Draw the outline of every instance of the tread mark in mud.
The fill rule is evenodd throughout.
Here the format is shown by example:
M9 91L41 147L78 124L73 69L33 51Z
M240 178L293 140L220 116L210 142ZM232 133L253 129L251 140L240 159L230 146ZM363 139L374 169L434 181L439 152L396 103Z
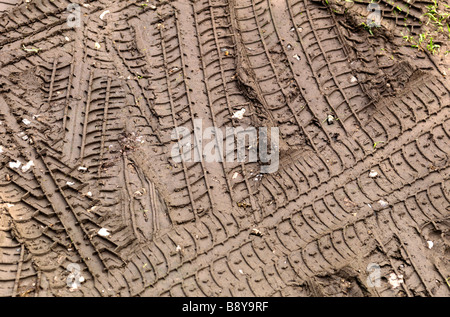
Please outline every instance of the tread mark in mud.
M196 220L199 215L200 215L207 211L208 208L213 208L213 200L209 188L206 171L202 159L199 163L189 166L182 158L181 162L183 175L186 186L185 188L188 194L189 204L192 208L191 212ZM166 35L162 26L159 29L166 81L170 107L170 111L172 119L172 126L175 130L178 143L180 139L178 128L184 124L184 122L178 123L178 113L182 114L188 107L189 117L193 127L194 120L189 90L185 82L186 77L184 67L185 67L181 49L179 57L181 65L181 70L179 69L175 72L183 77L182 81L185 87L184 93L187 105L183 108L179 110L176 109L176 104L178 98L174 99L174 93L172 90L172 80L173 76L169 72L171 68L168 64L172 61L168 55L168 51L172 53L173 49L167 46L166 42L172 39L174 35L172 35L168 40ZM199 181L205 182L206 192L199 194L201 195L194 196L193 185ZM202 175L197 180L191 181L190 171L196 165L200 167ZM207 209L202 209L197 204L198 200L202 199L206 194L209 200ZM200 153L199 155L201 158L201 153L198 147L200 143L195 133L194 136L194 149ZM178 24L175 21L176 35L179 40L180 38ZM174 15L174 20L177 21L176 15ZM188 221L187 219L183 221Z
M230 72L234 69L224 68L229 65L234 66L234 64L224 59L235 59L232 57L223 57L224 51L228 53L226 56L230 55L229 51L234 43L228 39L228 46L226 43L220 44L219 37L224 42L227 37L234 37L230 34L218 36L217 28L225 29L224 27L217 24L216 19L220 19L227 18L225 11L222 16L216 16L214 9L227 7L227 3L211 5L209 0L204 7L207 9L201 9L197 11L194 6L194 17L201 56L203 74L205 79L206 93L208 97L209 106L214 127L220 128L231 123L233 128L237 128L237 122L232 118L234 109L246 108L247 103L236 96L236 92L238 88L234 80L230 81L225 78L230 75ZM227 190L233 204L237 203L234 190L230 180L230 176L232 168L227 167L228 164L222 158L221 162L227 186ZM248 177L243 177L248 196L241 199L249 198L253 211L256 207L251 187L249 183ZM202 46L209 47L205 44L213 41L210 39L204 42L201 37L205 35L210 35L211 31L214 42L211 49L204 50ZM222 101L223 97L214 98L217 94L217 90L223 91L226 108L222 110L223 106L220 102ZM221 81L218 85L211 79L220 74ZM241 175L245 175L245 167L243 162L240 163L240 171ZM204 25L206 22L210 22L211 26L207 26L203 31L200 31L200 25ZM205 61L206 57L212 55L212 61L207 63ZM201 13L210 14L205 18L201 18ZM232 119L223 118L223 112ZM224 153L220 152L218 156L225 158ZM216 142L222 143L224 140L218 140L216 134ZM217 64L219 69L211 71L209 69L217 68ZM212 85L208 82L212 80ZM217 56L213 55L217 52Z
M421 62L408 57L398 63L376 52L381 47L398 48L389 37L361 37L361 29L346 24L370 2L342 4L352 9L342 16L318 1L301 0L269 1L177 1L144 8L133 3L89 1L82 27L72 31L64 24L67 1L36 0L1 13L0 40L0 132L4 137L0 159L0 272L0 296L66 295L185 296L448 296L445 246L450 198L450 172L449 87L423 55ZM169 133L175 127L193 128L193 120L199 118L222 129L243 125L280 127L282 141L280 170L254 182L251 172L255 165L225 162L212 166L201 163L174 164L167 154L174 142ZM422 6L430 2L391 3L379 1L387 25L401 25L405 17L417 33ZM66 281L68 263L79 263L86 281L74 294L69 290ZM367 263L382 263L382 288L366 287ZM24 162L34 159L35 167L26 173L7 164L18 159ZM404 282L395 290L387 281L391 273L404 276ZM246 117L240 121L231 118L234 111L246 108ZM410 10L394 16L394 7L399 4ZM97 235L99 228L107 228L112 232L107 238ZM21 45L41 48L38 53L22 50ZM107 6L110 12L103 20L98 17ZM330 113L335 119L331 125L324 121ZM353 286L350 291L341 284L344 279ZM102 45L94 50L95 40ZM257 227L262 234L252 234ZM242 174L237 181L231 176ZM23 131L29 139L21 139Z

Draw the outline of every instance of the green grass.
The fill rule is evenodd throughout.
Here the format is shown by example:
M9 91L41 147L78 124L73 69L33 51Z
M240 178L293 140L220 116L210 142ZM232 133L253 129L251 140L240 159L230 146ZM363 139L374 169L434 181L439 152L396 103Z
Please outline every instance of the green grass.
M427 46L427 50L433 54L433 55L440 50L440 45L433 43L433 39L431 36L430 41Z
M443 31L443 28L450 16L450 13L446 13L439 10L438 6L438 2L437 0L433 0L433 4L431 4L426 7L428 11L423 15L428 18L427 25L431 22L433 24L437 26L440 31ZM443 4L448 8L450 8L450 6Z
M363 22L362 21L361 26L369 32L369 34L373 36L372 27L371 27L365 23Z

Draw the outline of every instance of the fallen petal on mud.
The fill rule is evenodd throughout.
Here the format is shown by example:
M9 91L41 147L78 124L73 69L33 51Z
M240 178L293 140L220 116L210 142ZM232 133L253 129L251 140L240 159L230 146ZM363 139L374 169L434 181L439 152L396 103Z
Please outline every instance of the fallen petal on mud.
M110 234L111 233L107 230L109 229L103 228L102 228L98 231L98 235L105 237L109 236Z
M262 236L262 232L258 229L257 228L253 228L250 233L251 235Z
M110 10L105 10L107 11L101 12L103 13L99 16L101 20L103 20L106 14L110 13Z
M374 178L378 176L378 174L375 170L371 170L369 174L370 179L371 178Z
M16 162L9 162L9 167L12 168L19 168L21 166L21 162L17 160Z
M242 108L242 109L238 111L233 114L232 118L242 119L246 110L244 109L246 108Z
M379 200L378 202L381 207L384 208L388 207L389 204L387 204L389 203L383 200Z
M22 167L22 172L27 172L30 168L34 166L34 163L31 159L28 163L23 166Z
M403 275L398 275L398 277L395 273L391 273L389 278L388 280L390 284L391 284L394 289L400 286L400 284L404 283L403 279Z

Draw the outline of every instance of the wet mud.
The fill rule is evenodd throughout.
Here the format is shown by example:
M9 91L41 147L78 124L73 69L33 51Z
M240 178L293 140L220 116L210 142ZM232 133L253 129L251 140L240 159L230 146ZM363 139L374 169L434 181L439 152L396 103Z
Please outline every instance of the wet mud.
M1 1L0 5L0 296L290 296L450 296L450 239L450 84L449 31L426 16L432 1L377 1L381 21L379 27L367 27L369 0L353 1L272 0L82 1L45 0ZM279 131L279 166L275 173L259 173L264 162L238 162L178 161L171 154L177 139L172 133L177 127L194 131L196 119L205 127L229 128L248 127L277 127ZM448 8L439 0L438 9L443 20ZM203 155L194 136L192 152ZM223 144L223 137L216 134L213 138ZM246 156L251 155L251 146L245 146Z

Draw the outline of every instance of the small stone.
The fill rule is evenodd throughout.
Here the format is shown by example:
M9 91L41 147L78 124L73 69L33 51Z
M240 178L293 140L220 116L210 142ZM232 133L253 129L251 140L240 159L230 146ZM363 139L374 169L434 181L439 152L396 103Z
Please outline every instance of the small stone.
M371 170L369 174L370 179L371 178L374 178L378 176L378 174L375 170Z
M429 240L430 241L427 241L428 248L431 249L433 247L434 243L433 242Z

